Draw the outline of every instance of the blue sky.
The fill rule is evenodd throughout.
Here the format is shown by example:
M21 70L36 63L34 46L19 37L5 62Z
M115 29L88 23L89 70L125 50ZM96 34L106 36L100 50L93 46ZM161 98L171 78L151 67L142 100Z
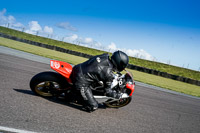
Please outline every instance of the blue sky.
M55 39L95 48L107 50L112 52L119 49L124 51L131 56L170 64L195 70L199 70L200 68L200 18L200 1L196 0L122 0L81 0L63 0L55 1L47 0L49 1L36 0L32 1L18 0L1 1L0 8L0 25L7 26L8 22L10 28L14 28L32 34L37 34Z

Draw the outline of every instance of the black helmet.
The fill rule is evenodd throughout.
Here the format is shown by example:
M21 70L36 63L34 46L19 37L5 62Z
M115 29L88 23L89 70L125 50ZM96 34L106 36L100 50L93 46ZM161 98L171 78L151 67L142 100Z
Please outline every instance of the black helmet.
M118 71L122 71L124 68L125 70L125 68L128 64L129 60L128 56L123 52L121 51L117 51L113 53L111 57L111 60L114 66Z

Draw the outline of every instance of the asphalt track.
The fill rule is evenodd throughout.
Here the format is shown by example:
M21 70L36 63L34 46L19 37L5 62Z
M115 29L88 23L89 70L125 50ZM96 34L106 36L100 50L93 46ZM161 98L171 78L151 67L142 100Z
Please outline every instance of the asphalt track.
M59 133L76 133L80 132L87 133L123 133L166 133L196 133L200 132L200 99L174 94L157 90L142 86L136 85L136 89L132 101L128 106L118 109L107 108L101 107L96 111L92 113L88 113L81 110L80 106L71 105L61 100L53 99L47 99L40 97L34 95L29 87L29 80L37 73L45 71L51 71L51 70L48 64L34 61L11 55L0 53L0 126L13 128L36 132ZM0 128L0 132L3 132Z

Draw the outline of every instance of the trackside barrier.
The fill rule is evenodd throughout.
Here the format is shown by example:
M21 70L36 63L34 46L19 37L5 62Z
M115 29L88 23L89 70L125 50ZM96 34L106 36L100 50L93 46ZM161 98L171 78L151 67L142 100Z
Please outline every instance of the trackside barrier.
M137 65L128 64L127 68L151 74L163 77L175 80L180 81L187 83L196 85L200 86L200 81L184 77L171 74L168 73L155 70L146 68L145 67L135 66ZM90 58L94 56L90 55L74 51L66 49L59 47L46 44L41 43L28 40L19 38L2 33L0 33L0 37L2 37L17 41L33 45L49 49L61 52L70 54L83 57L88 58Z

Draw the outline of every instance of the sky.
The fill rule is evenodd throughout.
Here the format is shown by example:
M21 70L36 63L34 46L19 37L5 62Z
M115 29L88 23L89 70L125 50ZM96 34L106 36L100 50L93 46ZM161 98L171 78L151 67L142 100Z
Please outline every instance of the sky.
M28 33L42 36L58 40L103 50L113 52L117 50L121 50L125 52L130 56L168 64L200 71L200 7L200 0L58 0L60 1L50 0L47 1L43 0L28 0L8 0L10 1L3 0L0 5L0 25L3 26L15 29Z

